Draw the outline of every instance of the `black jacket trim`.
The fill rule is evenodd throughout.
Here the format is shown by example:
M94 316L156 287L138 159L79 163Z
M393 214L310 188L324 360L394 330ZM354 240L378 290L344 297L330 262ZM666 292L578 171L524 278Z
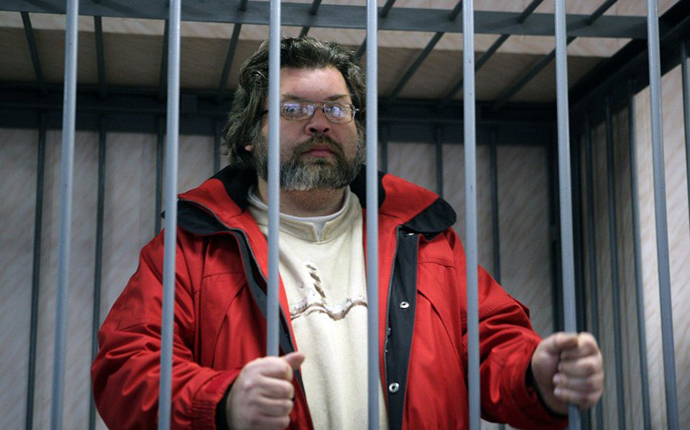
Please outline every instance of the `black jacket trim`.
M393 282L389 297L387 334L385 354L387 387L383 387L388 393L389 421L391 430L402 430L407 376L409 364L415 315L417 288L417 263L419 235L414 233L410 233L398 229L398 245L393 272Z
M354 180L350 185L351 191L357 196L360 201L362 208L366 208L366 166L362 166L361 170ZM386 174L380 171L379 170L377 179L378 185L378 205L380 208L385 200L385 190L382 183L382 179Z
M452 226L457 220L456 214L451 205L442 198L439 198L408 222L404 224L404 228L409 231L421 234L429 241Z
M239 206L242 211L245 211L249 204L248 197L248 189L257 182L256 173L250 170L240 170L227 166L212 177L215 179L219 179L223 184L229 197Z

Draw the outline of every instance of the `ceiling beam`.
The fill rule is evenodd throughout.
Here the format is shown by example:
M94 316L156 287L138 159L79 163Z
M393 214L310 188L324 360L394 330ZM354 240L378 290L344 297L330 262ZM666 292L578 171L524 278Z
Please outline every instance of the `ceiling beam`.
M317 15L310 14L311 4L283 3L282 8L282 25L287 26L321 28L366 29L366 7L345 5L321 5ZM203 2L186 2L182 8L182 19L186 21L265 25L269 25L270 3L256 1L248 2L245 12L231 6L240 4L223 0L207 0ZM641 16L603 16L590 26L590 15L570 14L567 18L567 35L571 37L618 38L646 39L646 18ZM549 36L554 34L554 14L533 14L523 22L519 22L520 12L475 11L475 34L499 34ZM447 20L449 9L391 8L385 20L381 20L379 30L390 30L422 32L462 33L462 22ZM102 3L86 2L79 8L82 15L121 18L167 19L168 14L167 1L163 0L110 0ZM65 14L65 0L3 0L0 4L0 10L8 11Z

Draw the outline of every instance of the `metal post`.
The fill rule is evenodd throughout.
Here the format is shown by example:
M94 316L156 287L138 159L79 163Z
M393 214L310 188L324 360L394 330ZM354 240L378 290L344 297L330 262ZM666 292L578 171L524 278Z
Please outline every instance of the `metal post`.
M563 272L562 282L563 288L564 324L566 332L577 332L576 322L574 276L573 235L570 162L568 91L567 63L566 21L565 0L556 0L555 22L556 36L556 64L557 86L558 138L559 190L560 201L561 253ZM571 430L581 428L579 409L573 405L569 405L569 426Z
M91 361L93 362L98 352L98 342L97 335L100 324L101 291L102 273L102 264L104 211L106 156L106 121L105 117L101 117L99 127L99 145L97 199L97 226L96 230L95 265L92 316L92 354ZM96 422L96 411L93 396L89 396L90 400L89 417L89 429L94 430Z
M661 99L661 82L658 7L656 0L647 0L648 10L648 56L650 75L651 109L652 146L657 246L658 269L660 296L663 356L665 384L667 422L668 430L679 430L674 344L673 329L672 308L667 217L666 208L666 187L663 145L662 108Z
M690 68L688 54L688 41L681 42L681 56L680 60L681 64L683 103L685 140L686 158L686 171L688 192L689 204L690 202Z
M269 54L269 60L268 131L269 135L268 156L268 261L267 316L267 355L277 356L279 352L278 348L279 276L279 245L280 177L280 131L279 127L280 69L280 53L281 39L280 35L281 5L279 0L270 0Z
M62 137L62 149L60 190L61 194L60 221L60 227L58 249L58 269L55 332L55 344L53 370L53 380L51 406L51 429L58 430L62 429L64 380L66 352L68 288L69 284L69 262L70 258L74 155L76 114L76 90L79 4L77 0L70 0L67 5L65 53L65 80Z
M162 317L161 341L160 386L158 411L159 417L158 430L169 430L171 422L172 366L173 332L175 293L177 206L178 151L180 73L180 38L181 0L170 0L168 55L167 126L166 156L165 165L165 193L166 199L165 206L166 216L165 220Z
M35 385L37 345L38 317L40 286L40 271L41 253L43 210L46 135L47 131L47 119L45 114L41 114L40 119L38 145L36 189L33 252L33 261L30 326L29 355L27 389L26 430L33 430L33 420Z
M594 166L592 143L592 132L589 117L585 117L585 168L587 181L586 186L587 212L587 230L589 265L589 282L591 322L591 334L598 340L600 333L599 305L598 292L597 248L596 241L596 209L594 199ZM594 415L597 430L604 430L604 425L602 400L595 407Z
M378 394L379 380L379 346L378 342L379 312L378 278L379 280L378 261L379 250L378 243L378 157L377 151L378 133L378 89L377 76L378 54L378 25L377 4L375 0L367 0L366 79L366 125L367 129L366 138L367 153L366 176L366 199L367 287L367 302L370 304L367 309L367 318L368 336L367 343L368 365L368 430L378 429L379 419Z
M632 80L628 84L628 107L629 129L631 184L633 235L635 262L635 277L639 356L640 360L640 381L642 393L644 430L651 430L651 417L646 338L644 292L642 274L642 257L640 233L638 177L637 172L636 131L636 120L634 94Z
M614 151L613 144L613 128L610 97L606 97L605 103L606 119L605 127L606 135L607 179L608 184L609 220L609 232L611 283L611 288L613 308L614 342L614 355L615 363L618 428L622 430L626 429L625 414L625 406L623 366L623 357L622 338L620 300L620 293L618 259L616 195Z
M472 0L463 0L463 41L464 77L463 81L464 91L464 136L466 215L466 240L467 316L468 350L469 426L470 430L479 430L481 425L479 363L479 351L478 272L476 188L476 143L474 49L474 8Z

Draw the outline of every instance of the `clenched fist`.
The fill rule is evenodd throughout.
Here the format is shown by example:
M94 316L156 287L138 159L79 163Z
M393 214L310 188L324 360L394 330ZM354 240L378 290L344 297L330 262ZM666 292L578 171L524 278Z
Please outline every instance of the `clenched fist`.
M538 389L548 407L557 413L568 414L568 404L572 403L584 410L596 404L603 392L604 376L602 356L596 341L590 333L556 333L542 340L533 354L531 363L533 375Z
M294 352L281 357L265 357L256 359L246 364L232 385L226 404L226 417L231 430L283 430L289 425L289 416L293 407L294 389L292 382L294 372L306 358L302 353Z

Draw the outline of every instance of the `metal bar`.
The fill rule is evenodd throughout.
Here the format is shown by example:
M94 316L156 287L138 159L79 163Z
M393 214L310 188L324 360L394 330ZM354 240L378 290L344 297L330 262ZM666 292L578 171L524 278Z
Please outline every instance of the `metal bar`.
M367 0L366 75L366 144L367 148L366 183L366 201L367 209L366 214L367 302L373 305L368 307L367 314L367 341L368 375L367 379L368 395L368 430L378 430L379 420L379 409L378 398L380 374L379 369L379 344L378 340L379 326L379 273L378 258L379 254L378 233L379 229L378 218L378 123L378 18L376 0Z
M46 114L41 114L39 118L39 127L36 189L33 255L31 305L29 355L27 386L27 402L25 426L26 430L33 430L33 425L35 386L38 320L38 312L40 288L40 278L43 208L45 157L45 151L47 127Z
M161 116L158 120L157 140L156 163L156 180L154 217L155 223L154 232L154 236L159 234L161 230L161 217L162 207L163 185L163 159L165 136L165 120Z
M436 163L436 191L439 196L443 198L443 140L442 131L441 127L436 126L434 130L435 161Z
M600 6L589 18L587 21L588 24L591 25L595 23L597 19L604 15L605 12L616 3L617 3L618 0L608 0Z
M591 322L591 333L597 339L599 339L600 329L598 287L598 273L596 235L596 208L594 200L594 166L592 142L592 132L589 116L585 116L585 161L586 183L587 217L587 228L589 267L589 282ZM594 413L597 430L603 430L604 426L602 402L598 402L595 408Z
M166 92L167 79L169 72L168 73L169 61L169 41L170 23L168 19L165 22L163 38L163 46L159 76L158 99L162 101L165 100Z
M618 428L622 430L626 429L625 414L625 406L623 364L623 356L621 318L618 255L617 221L616 198L615 167L613 141L613 128L610 98L608 96L605 101L606 119L605 125L607 169L608 197L609 208L608 212L609 220L609 237L611 280L611 288L613 307L614 341L614 355L615 363Z
M383 7L379 13L380 18L384 19L387 18L388 14L392 8L396 0L387 0L386 4ZM359 59L363 56L368 44L366 37L356 52L355 57ZM369 19L368 16L368 6L367 9L367 24ZM368 25L367 28L367 33L368 31ZM377 27L378 29L378 22Z
M681 56L680 60L681 64L683 102L684 122L686 158L686 170L688 193L689 201L690 199L690 67L688 55L688 44L685 40L681 45Z
M316 15L321 4L321 0L313 0L313 1L309 9L309 14L313 16L315 16ZM307 25L303 26L301 31L299 37L303 37L307 36L308 32L309 31L311 27Z
M637 157L636 140L636 118L633 82L628 81L628 112L631 180L632 214L635 267L635 281L639 358L640 362L640 379L643 410L643 430L651 430L651 415L646 334L646 325L642 268L641 232L640 221Z
M469 430L480 430L481 422L479 364L478 288L477 213L476 174L476 130L475 107L474 40L474 6L472 0L464 0L463 25L464 30L463 45L464 80L464 137L466 212L466 246L467 311L468 355L469 416Z
M219 120L216 124L214 138L213 163L213 172L214 174L220 170L221 154L221 146L223 124Z
M97 211L96 220L97 224L96 233L94 286L93 293L92 324L92 356L91 361L93 362L98 352L98 329L100 325L101 292L102 274L103 234L105 190L106 152L106 120L103 116L100 122L99 137L97 203ZM96 423L96 410L93 396L89 396L90 400L89 415L89 429L94 430Z
M106 96L106 88L105 65L104 45L103 38L102 19L99 15L94 17L95 34L95 38L97 61L98 82L99 94L103 100Z
M41 94L43 95L47 94L46 86L41 64L34 33L30 17L27 12L22 12L21 15L30 53L38 87Z
M493 259L493 277L500 285L501 279L500 239L499 216L498 181L497 152L497 130L493 127L490 132L490 146L489 146L491 186L492 229Z
M567 61L566 22L565 0L556 0L555 16L557 97L558 131L558 158L560 211L561 253L563 272L562 282L563 286L564 327L567 332L577 332L575 305L573 240L572 208L570 162L568 91ZM573 405L569 405L569 428L572 430L581 428L580 415L578 408Z
M217 94L215 102L220 103L223 101L225 93L230 70L233 62L235 53L241 30L243 24L235 24L228 48L225 61L222 72Z
M268 282L267 305L267 355L277 356L279 352L278 347L279 277L279 222L280 200L280 127L279 107L280 91L281 11L281 2L277 0L271 0L269 36L269 63L268 130L269 134L268 159L268 225Z
M674 344L673 330L672 307L667 216L666 209L666 187L663 142L661 91L660 54L658 7L657 0L647 0L648 38L648 53L651 99L652 148L657 244L658 269L660 297L662 336L666 405L667 423L669 430L679 430Z
M177 219L177 202L179 131L180 56L181 0L170 0L168 55L168 63L167 68L168 74L167 109L167 131L165 165L165 205L166 215L165 222L162 313L159 404L158 405L158 430L169 430L171 422L172 376L172 361L175 290Z
M51 429L58 430L62 429L64 381L67 339L67 313L68 297L73 189L73 174L76 114L77 55L78 41L78 27L79 5L77 0L69 0L66 20L64 106L62 132L62 149L60 189L61 193L59 241L58 246L58 269L55 332L55 344L53 368L53 380L51 404Z

